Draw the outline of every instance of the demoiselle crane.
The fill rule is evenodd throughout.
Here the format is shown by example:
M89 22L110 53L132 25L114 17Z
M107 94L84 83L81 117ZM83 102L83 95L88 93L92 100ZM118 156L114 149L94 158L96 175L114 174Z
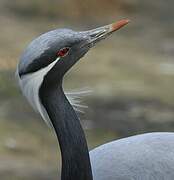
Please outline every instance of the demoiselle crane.
M35 110L39 112L46 123L53 127L56 133L60 145L62 160L61 180L147 180L174 180L174 133L149 133L116 140L98 147L89 152L83 130L80 124L79 119L72 105L73 104L70 94L65 94L62 86L63 78L66 72L94 46L98 42L107 37L115 31L127 24L130 21L125 19L112 24L101 27L91 30L78 32L68 29L58 29L50 31L40 36L32 41L25 50L20 59L20 61L17 67L17 75L20 87L24 95Z

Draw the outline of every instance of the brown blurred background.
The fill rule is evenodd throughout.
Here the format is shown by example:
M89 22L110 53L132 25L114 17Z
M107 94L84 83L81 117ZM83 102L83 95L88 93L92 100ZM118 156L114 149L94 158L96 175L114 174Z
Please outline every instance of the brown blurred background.
M174 61L173 57L174 53L174 13L173 9L174 5L174 0L165 1L139 0L71 0L12 0L0 0L0 179L5 180L49 180L58 179L60 172L60 155L56 138L52 130L47 127L41 119L40 116L35 113L22 96L16 84L14 74L16 65L21 53L30 41L42 33L52 29L65 27L77 30L85 30L108 24L122 18L127 18L131 19L131 23L91 50L67 75L65 81L65 89L79 89L85 87L93 91L91 95L84 98L82 102L90 107L84 113L80 115L82 124L85 130L90 150L98 145L109 141L115 139L145 132L160 131L174 131Z

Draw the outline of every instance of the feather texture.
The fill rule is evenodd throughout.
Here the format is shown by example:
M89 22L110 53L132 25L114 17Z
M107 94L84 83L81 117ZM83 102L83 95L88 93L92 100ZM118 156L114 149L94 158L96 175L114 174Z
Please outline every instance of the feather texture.
M83 104L82 103L82 99L85 95L86 96L90 95L92 91L86 88L82 88L84 89L74 90L69 92L65 92L65 94L70 103L73 107L75 111L83 113L85 112L82 110L89 107Z

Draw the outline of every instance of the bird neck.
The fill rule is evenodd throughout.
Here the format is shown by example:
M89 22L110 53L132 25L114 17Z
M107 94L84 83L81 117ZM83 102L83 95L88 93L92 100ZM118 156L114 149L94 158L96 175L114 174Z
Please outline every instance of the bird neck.
M40 98L42 103L46 110L55 130L59 143L61 151L62 159L62 165L61 180L92 180L92 174L91 167L86 139L78 118L73 108L67 99L64 93L61 85L53 88L47 89L42 85L40 92Z

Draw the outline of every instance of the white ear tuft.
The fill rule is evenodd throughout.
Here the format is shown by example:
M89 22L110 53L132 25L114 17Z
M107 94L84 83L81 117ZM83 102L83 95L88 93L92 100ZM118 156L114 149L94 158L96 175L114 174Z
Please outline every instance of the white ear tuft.
M16 73L16 77L23 94L27 99L30 104L36 112L39 112L44 120L47 124L48 126L52 126L52 124L45 109L40 101L39 94L39 89L43 81L44 77L49 71L56 63L59 59L58 57L57 60L56 60L50 64L46 67L39 70L33 73L28 74L21 77L19 77L18 67Z
M56 63L59 59L57 59L57 60L51 63L51 64L44 68L36 72L25 75L23 77L19 77L19 73L17 68L16 75L16 77L18 81L20 87L23 93L23 94L27 99L35 111L39 112L47 124L48 126L52 127L52 124L45 109L40 101L39 94L39 89L43 81L44 76L48 73L48 72ZM87 108L87 106L81 104L81 97L83 97L90 94L92 92L85 88L77 91L74 90L70 92L66 92L65 94L70 103L73 107L75 111L84 113L83 112L82 108Z

